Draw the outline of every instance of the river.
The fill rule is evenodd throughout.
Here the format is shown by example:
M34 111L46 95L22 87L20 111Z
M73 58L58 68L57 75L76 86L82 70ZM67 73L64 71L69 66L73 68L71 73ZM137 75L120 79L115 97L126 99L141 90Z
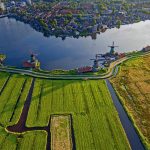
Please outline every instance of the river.
M89 59L94 58L96 53L104 53L109 51L108 45L111 45L113 41L119 46L115 51L121 52L125 52L135 50L140 50L145 46L150 45L150 21L141 22L130 25L124 25L119 29L115 28L109 29L104 33L100 33L94 41L91 37L81 37L77 39L69 37L64 40L57 38L53 36L49 37L44 37L42 33L36 31L28 25L14 19L2 18L0 20L0 53L3 53L7 55L7 60L6 58L5 64L13 66L22 67L22 62L29 59L30 51L34 52L34 53L38 54L38 58L41 62L41 68L49 70L54 69L69 69L88 65L92 65L93 62Z
M119 100L110 82L108 81L110 80L106 80L107 86L111 95L112 99L117 111L121 122L127 137L130 144L132 150L145 150L144 146L141 141L139 136L131 121L128 117L128 116Z

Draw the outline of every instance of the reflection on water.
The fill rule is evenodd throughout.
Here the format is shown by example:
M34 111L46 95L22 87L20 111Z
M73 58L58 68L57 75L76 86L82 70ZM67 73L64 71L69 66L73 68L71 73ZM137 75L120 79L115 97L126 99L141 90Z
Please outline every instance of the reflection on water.
M51 37L43 37L42 33L38 32L33 29L28 25L17 21L13 19L3 18L0 21L0 53L5 53L7 56L6 63L10 65L21 67L24 60L29 59L30 50L31 50L38 54L38 57L41 62L41 67L44 69L52 69L61 68L68 69L86 65L91 65L92 63L89 58L93 58L96 53L104 53L109 51L108 45L112 44L112 41L115 41L115 44L120 46L116 49L117 52L123 52L142 49L145 46L150 45L150 21L142 22L130 25L124 25L119 29L115 28L113 29L109 29L104 33L99 34L95 35L94 40L90 37L83 38L82 36L77 39L73 38L67 38L63 41L61 38Z

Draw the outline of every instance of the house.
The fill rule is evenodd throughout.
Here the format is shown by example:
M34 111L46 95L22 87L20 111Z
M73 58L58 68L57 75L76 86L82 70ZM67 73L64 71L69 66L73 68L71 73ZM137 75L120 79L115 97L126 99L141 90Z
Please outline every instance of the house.
M26 68L34 68L35 65L28 61L24 61L26 62L23 62L23 67Z
M150 46L147 46L141 50L144 52L150 51Z
M37 60L34 54L31 54L30 58L31 56L30 60L26 61L23 62L23 67L26 68L32 68L39 69L40 67L40 61L39 63L38 58Z
M126 54L125 53L121 53L117 55L119 56L117 57L122 58L126 56Z
M72 14L72 11L69 9L63 9L58 12L62 15L65 15Z
M26 68L32 68L39 69L40 67L40 62L37 60L34 62L27 61L23 62L23 67Z
M81 3L80 5L80 9L81 8L84 10L88 10L89 11L94 9L94 5L91 3Z
M93 68L89 66L85 66L85 67L78 68L77 71L78 73L82 73L91 72L93 71Z

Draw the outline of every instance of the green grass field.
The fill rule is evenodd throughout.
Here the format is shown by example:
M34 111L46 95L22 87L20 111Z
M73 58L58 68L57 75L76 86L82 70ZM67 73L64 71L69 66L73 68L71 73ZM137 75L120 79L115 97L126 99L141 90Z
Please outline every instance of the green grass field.
M19 150L17 149L22 150L42 150L46 149L47 135L48 134L44 131L29 131L23 134L19 135L17 135L9 133L6 132L3 127L0 127L0 150Z
M48 80L36 79L35 81L33 93L26 123L26 127L41 127L48 126L50 120L50 116L53 114L63 115L64 114L72 114L72 122L75 139L75 146L77 150L112 150L116 149L121 150L126 150L130 149L126 136L122 127L117 113L112 101L104 80L79 81L69 80ZM17 123L19 119L28 93L31 85L32 78L24 76L18 75L11 75L8 81L8 74L0 73L0 77L3 79L0 78L0 90L4 85L7 80L7 82L0 96L0 150L6 150L11 148L11 150L18 149L22 150L27 149L33 149L42 150L46 149L47 138L47 133L44 131L31 131L20 134L8 133L5 129L8 125L12 125Z

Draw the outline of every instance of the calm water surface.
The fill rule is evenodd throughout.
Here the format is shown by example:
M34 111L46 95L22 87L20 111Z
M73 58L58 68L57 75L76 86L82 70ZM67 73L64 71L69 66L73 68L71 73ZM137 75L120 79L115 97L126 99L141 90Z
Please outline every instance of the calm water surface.
M112 40L116 42L114 43L120 47L115 50L121 52L125 52L135 50L140 50L145 46L150 45L150 21L141 22L130 25L124 25L119 29L113 28L115 29L110 29L105 32L98 35L96 40L92 40L91 37L75 39L73 38L67 38L63 42L61 38L55 38L54 36L50 37L44 37L42 33L36 31L30 27L30 25L14 20L16 19L0 18L0 53L4 53L8 56L5 62L8 66L9 65L20 67L22 66L22 62L29 59L30 51L32 51L38 54L38 58L41 62L41 69L57 69L55 68L63 69L69 69L87 65L92 65L92 61L89 60L94 57L96 53L104 53L110 50L107 46L112 44Z

